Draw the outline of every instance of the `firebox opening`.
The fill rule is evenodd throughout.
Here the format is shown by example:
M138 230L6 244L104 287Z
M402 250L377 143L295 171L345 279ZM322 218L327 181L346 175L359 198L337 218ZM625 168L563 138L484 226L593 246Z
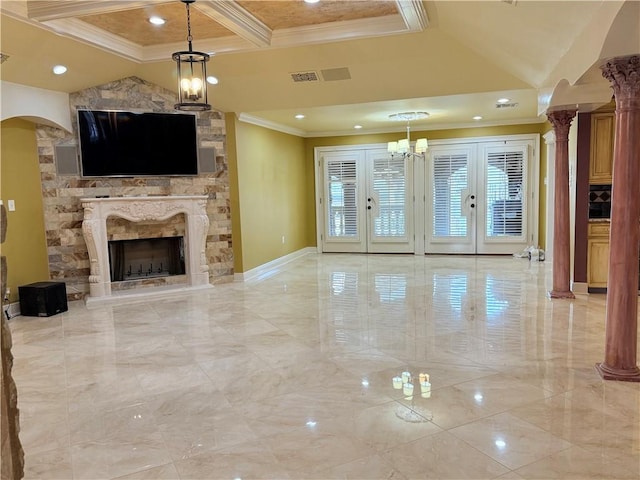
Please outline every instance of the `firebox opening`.
M111 282L154 278L185 274L185 257L183 237L165 237L163 238L155 238L128 240L109 241L109 254Z

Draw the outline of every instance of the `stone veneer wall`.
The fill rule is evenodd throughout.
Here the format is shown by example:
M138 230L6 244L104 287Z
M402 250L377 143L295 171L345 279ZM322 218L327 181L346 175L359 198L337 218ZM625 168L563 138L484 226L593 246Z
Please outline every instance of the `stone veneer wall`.
M100 196L171 195L208 195L207 210L210 223L206 244L206 251L211 284L233 281L233 262L228 167L225 154L226 138L224 115L219 111L199 112L197 122L199 147L216 147L216 173L187 177L96 178L83 179L78 175L57 175L54 154L56 145L66 145L77 144L76 119L76 108L168 112L175 112L173 106L177 97L174 93L135 77L131 77L70 94L70 106L74 133L69 133L63 130L42 125L37 126L37 138L43 197L50 278L55 281L65 281L68 299L82 299L89 290L89 264L87 248L82 233L83 210L79 198Z

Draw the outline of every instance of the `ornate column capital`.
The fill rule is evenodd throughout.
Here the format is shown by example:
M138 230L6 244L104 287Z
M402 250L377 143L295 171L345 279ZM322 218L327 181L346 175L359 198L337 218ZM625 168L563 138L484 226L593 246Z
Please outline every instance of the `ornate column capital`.
M630 98L636 98L640 97L640 55L631 55L633 56L618 57L611 59L601 66L603 77L610 81L617 101L621 99Z
M571 123L576 114L576 109L570 110L559 110L547 112L547 118L554 128L557 141L567 140Z

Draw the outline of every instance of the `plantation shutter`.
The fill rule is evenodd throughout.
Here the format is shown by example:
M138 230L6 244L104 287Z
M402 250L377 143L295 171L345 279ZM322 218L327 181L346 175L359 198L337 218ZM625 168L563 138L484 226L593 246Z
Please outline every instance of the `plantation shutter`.
M525 196L524 188L525 182L525 157L523 149L518 151L489 151L487 155L485 191L486 211L486 237L522 236L525 229L523 213L524 209L523 200Z
M327 193L327 200L326 204L328 224L328 233L329 237L348 238L354 238L358 236L357 188L356 161L352 159L347 160L339 159L328 159L326 163Z
M462 212L462 203L469 188L468 154L434 154L433 159L433 179L432 190L433 214L432 225L433 237L467 237L469 228L467 216Z
M373 163L373 187L377 204L373 221L373 231L375 236L394 237L402 237L406 235L406 220L405 216L406 206L406 160L400 156L393 157L389 154L386 158L376 158Z

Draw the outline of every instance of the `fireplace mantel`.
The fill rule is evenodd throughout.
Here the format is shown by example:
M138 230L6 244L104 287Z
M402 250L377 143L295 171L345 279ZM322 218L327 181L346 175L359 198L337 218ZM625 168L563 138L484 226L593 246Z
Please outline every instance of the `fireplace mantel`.
M120 217L133 222L152 221L163 221L183 212L185 218L185 267L187 279L187 286L180 286L179 290L190 289L210 288L206 252L206 238L209 226L209 221L206 211L207 196L135 196L131 197L82 198L81 202L84 209L82 229L89 255L90 267L88 304L108 300L112 297L108 248L107 217ZM127 291L127 295L139 296L153 294L152 289L139 289L132 291ZM161 293L166 293L166 288Z

